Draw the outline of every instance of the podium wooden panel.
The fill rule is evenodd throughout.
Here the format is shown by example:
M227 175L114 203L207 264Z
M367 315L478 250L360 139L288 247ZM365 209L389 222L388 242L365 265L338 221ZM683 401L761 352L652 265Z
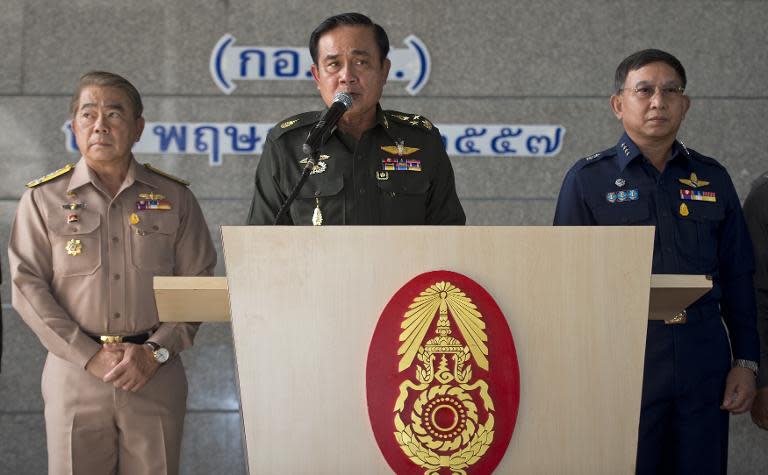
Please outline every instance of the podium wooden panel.
M155 276L153 283L156 303L161 320L175 322L224 321L230 321L228 286L225 277L199 277Z
M222 231L249 470L253 474L392 473L377 447L368 419L365 390L365 371L368 346L379 316L391 296L412 277L427 271L445 269L465 274L486 288L506 315L517 347L521 378L521 399L517 424L509 448L496 473L599 474L633 473L634 468L651 276L653 228L649 227L222 227Z

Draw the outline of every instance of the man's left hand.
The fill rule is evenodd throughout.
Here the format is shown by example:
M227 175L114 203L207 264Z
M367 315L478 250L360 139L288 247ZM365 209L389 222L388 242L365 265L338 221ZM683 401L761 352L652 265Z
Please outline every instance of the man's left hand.
M160 364L155 360L152 352L148 346L128 343L118 343L114 344L104 345L104 349L108 351L123 351L124 353L122 361L104 376L104 381L112 383L115 387L128 391L135 392L139 390L152 378L159 368Z
M743 413L749 410L756 395L756 384L754 372L749 369L741 367L734 367L730 371L727 377L723 402L720 408L735 414Z

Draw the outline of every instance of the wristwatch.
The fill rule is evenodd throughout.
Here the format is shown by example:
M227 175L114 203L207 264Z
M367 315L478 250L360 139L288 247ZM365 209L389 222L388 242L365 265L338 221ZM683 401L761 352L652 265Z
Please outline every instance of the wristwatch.
M170 354L169 350L152 341L146 341L145 345L149 347L153 354L154 360L160 364L162 364L169 360Z
M757 377L759 369L757 362L749 360L743 359L736 359L733 364L733 367L739 367L746 368L750 370L754 373L755 377Z

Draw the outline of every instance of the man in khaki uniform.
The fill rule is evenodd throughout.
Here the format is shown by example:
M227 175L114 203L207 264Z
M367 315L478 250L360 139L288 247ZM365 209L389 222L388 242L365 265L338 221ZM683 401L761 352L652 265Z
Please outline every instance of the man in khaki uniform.
M154 275L211 275L217 258L202 212L187 184L135 161L130 148L140 138L144 125L142 102L136 89L124 78L110 73L96 72L83 75L72 101L72 126L82 158L76 163L28 184L29 190L22 196L11 232L9 247L13 305L49 351L42 378L50 474L146 474L177 473L187 392L186 376L178 354L192 344L198 325L189 323L159 324L152 287Z

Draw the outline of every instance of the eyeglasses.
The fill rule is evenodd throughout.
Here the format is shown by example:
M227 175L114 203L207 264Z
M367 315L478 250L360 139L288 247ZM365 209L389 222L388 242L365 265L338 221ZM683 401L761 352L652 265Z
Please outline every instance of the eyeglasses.
M641 86L629 88L621 88L619 92L626 90L632 91L634 96L639 99L650 99L655 95L657 90L661 93L662 97L667 98L681 98L684 94L684 87L680 86L656 86L649 85L645 86Z

